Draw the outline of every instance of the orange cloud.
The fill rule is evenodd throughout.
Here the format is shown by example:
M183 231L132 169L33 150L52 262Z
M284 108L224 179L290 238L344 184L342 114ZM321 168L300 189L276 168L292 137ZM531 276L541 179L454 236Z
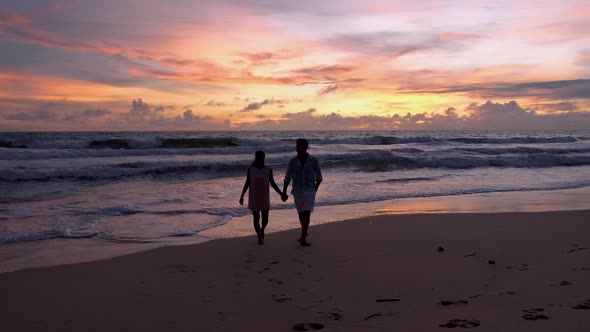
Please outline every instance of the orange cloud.
M15 25L28 24L32 22L31 18L19 15L9 15L5 16L0 16L0 25Z

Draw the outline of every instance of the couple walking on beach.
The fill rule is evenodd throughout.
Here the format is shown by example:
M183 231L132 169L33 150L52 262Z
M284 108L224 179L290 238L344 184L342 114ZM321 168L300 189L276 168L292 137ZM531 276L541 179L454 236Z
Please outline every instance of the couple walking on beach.
M306 139L297 139L296 144L297 156L290 160L284 180L283 190L281 191L274 180L271 167L265 166L265 152L256 150L254 161L248 169L246 179L239 202L243 206L244 195L249 188L248 207L252 212L254 221L254 227L258 236L258 244L264 244L264 231L268 223L270 204L269 185L281 196L281 201L286 202L288 198L287 191L289 184L293 182L291 193L297 210L301 227L301 236L299 241L302 246L309 246L310 244L307 240L311 214L314 208L315 200L315 195L322 181L322 176L319 161L307 152L309 144ZM262 227L259 223L262 216Z

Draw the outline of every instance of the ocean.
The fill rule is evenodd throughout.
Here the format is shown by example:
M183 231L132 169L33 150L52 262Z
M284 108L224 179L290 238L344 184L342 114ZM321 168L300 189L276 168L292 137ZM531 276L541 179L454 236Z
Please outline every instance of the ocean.
M30 132L0 133L0 246L59 238L71 240L89 238L111 243L171 243L205 239L199 232L221 226L233 219L249 215L247 208L238 204L247 169L253 160L256 149L266 151L266 164L272 168L276 182L281 188L287 163L295 154L295 140L301 137L310 140L310 153L318 158L322 167L324 181L317 196L317 208L345 206L420 197L447 197L466 194L537 191L556 191L590 186L590 131L429 131L409 132L387 131L324 131L288 132L267 131L259 132ZM272 210L293 209L292 198L285 203L271 190Z

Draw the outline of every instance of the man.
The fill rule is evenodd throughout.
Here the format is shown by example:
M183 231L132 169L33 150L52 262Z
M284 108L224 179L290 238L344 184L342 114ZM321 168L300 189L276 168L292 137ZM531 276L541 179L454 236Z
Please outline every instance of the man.
M310 222L310 217L314 207L315 199L315 195L322 181L322 176L319 161L315 158L307 153L308 143L307 139L297 139L296 146L297 156L290 160L284 181L284 185L282 193L283 199L287 197L286 192L291 180L293 181L292 193L302 229L301 237L299 240L302 246L309 246L311 245L306 239L308 235L308 229Z

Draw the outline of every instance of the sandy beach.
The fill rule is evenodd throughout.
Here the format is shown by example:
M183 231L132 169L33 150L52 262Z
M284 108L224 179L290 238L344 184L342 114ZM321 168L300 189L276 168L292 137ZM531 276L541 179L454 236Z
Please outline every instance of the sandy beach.
M473 328L479 331L589 331L590 325L590 210L578 211L527 213L386 215L313 226L310 231L311 247L300 247L296 241L298 230L290 230L267 235L265 246L258 246L254 237L219 239L197 245L166 247L95 262L30 269L0 274L2 325L5 331L279 331L306 330L345 331L443 331L449 328Z

